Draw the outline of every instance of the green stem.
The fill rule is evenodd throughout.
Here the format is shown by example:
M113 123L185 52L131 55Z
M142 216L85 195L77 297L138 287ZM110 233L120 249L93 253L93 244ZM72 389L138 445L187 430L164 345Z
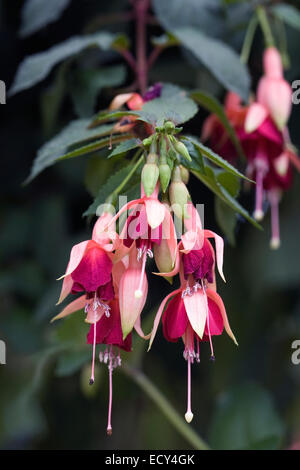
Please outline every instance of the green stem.
M210 450L209 446L205 442L193 429L190 425L185 422L184 420L155 385L139 370L126 365L122 369L129 377L133 379L136 384L140 386L143 391L147 394L177 430L190 444L194 448L198 450Z
M242 50L240 55L240 59L243 64L247 64L249 59L251 49L254 37L258 23L258 19L256 15L253 15L248 25L243 45Z
M284 69L288 69L290 66L290 62L288 53L287 42L285 27L284 23L279 17L276 22L279 38L279 43L280 51L282 58L283 65Z
M271 47L275 45L275 43L270 25L266 11L264 7L260 6L259 5L256 9L256 11L257 17L261 27L264 37L266 47Z
M142 154L141 156L130 171L119 186L114 190L110 197L113 199L115 197L119 194L131 178L139 166L142 162L144 158L144 157ZM139 148L138 152L142 151Z

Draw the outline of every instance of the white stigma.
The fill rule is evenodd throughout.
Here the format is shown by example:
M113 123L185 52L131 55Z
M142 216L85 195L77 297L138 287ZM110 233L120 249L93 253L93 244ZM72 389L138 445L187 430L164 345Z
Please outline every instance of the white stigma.
M270 244L270 248L273 250L277 250L280 246L280 239L275 237L271 239Z
M194 416L192 412L191 411L187 411L185 414L185 421L186 419L187 423L191 423L192 419L193 421L193 416Z
M136 299L137 299L141 298L143 294L142 291L143 290L138 289L136 291L135 289L135 294L134 294Z
M256 219L254 220L261 221L264 217L264 212L262 210L258 209L257 208L254 212L253 217Z

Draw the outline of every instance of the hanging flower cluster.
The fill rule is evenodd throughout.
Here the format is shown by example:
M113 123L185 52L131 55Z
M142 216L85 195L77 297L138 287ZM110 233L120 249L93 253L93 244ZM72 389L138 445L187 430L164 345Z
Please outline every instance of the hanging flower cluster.
M175 135L180 131L170 120L144 139L145 161L141 175L141 196L124 205L117 214L113 214L113 208L106 209L98 219L93 229L92 238L73 247L63 282L59 304L70 294L82 294L63 309L53 320L57 320L84 308L86 322L91 325L87 337L87 342L92 345L92 362L90 384L94 384L94 373L97 343L104 345L98 359L109 367L109 399L107 433L112 434L111 414L112 410L112 371L121 364L120 350L131 351L133 329L145 340L150 339L150 349L162 317L163 333L167 341L174 342L181 338L184 344L184 356L188 365L188 392L186 421L191 422L193 415L191 408L191 363L200 361L200 343L209 342L211 350L211 359L214 360L212 336L221 334L224 328L232 339L237 343L229 325L224 305L216 289L215 264L223 280L223 239L215 233L203 228L198 212L191 202L187 186L188 172L180 164L180 157L190 160L190 156L186 146ZM181 287L174 291L163 300L156 315L152 332L145 336L141 326L141 315L148 295L148 284L146 268L148 258L154 258L158 271L157 275L170 278L179 274ZM137 109L144 100L137 93L117 96L112 104L112 108L126 103L130 110ZM130 126L131 130L138 125L134 115L116 124L117 129ZM183 232L178 243L174 217L183 223ZM160 86L151 89L148 97L157 96ZM127 218L121 229L120 219L125 213ZM215 241L216 254L210 241L212 237Z
M264 73L258 84L256 99L248 106L243 106L239 96L231 92L227 94L225 102L225 112L237 135L247 159L246 175L256 181L256 198L254 218L259 221L264 217L263 200L269 201L271 211L272 229L271 248L277 249L280 245L279 212L278 208L282 193L291 187L292 180L292 163L300 172L300 161L290 141L287 123L291 112L292 100L292 88L284 78L281 56L275 47L269 47L265 50L263 59ZM230 162L236 162L237 154L235 148L219 118L215 115L210 115L205 122L202 131L202 140L210 140L210 145L222 156Z

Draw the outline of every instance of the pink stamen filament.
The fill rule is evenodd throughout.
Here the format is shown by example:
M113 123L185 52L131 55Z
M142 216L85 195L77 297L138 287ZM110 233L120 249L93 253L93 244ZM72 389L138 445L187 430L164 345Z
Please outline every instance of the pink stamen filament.
M94 385L93 384L95 380L94 372L95 366L95 359L96 341L96 320L93 324L94 328L93 333L93 352L92 365L92 369L90 381L89 380L90 385Z
M269 200L270 198L271 214L271 220L272 232L271 247L275 249L279 247L280 243L280 233L279 212L279 199L277 194L271 194Z
M108 369L109 371L109 402L108 413L108 417L107 434L110 435L112 434L111 418L112 406L112 395L113 391L112 388L112 374L113 366L112 362L113 358L112 345L110 346L109 363Z
M189 423L191 422L193 418L193 414L191 408L191 369L192 357L189 351L188 350L187 367L187 374L188 372L187 381L187 410L185 416L186 421Z
M254 216L257 220L261 220L263 217L263 182L264 172L262 169L258 169L256 173L256 202Z

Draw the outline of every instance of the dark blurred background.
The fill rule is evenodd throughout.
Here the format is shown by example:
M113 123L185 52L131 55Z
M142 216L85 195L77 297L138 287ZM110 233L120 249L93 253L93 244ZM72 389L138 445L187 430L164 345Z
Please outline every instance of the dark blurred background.
M44 82L7 100L7 104L0 107L1 159L0 302L0 337L7 345L7 365L0 365L0 447L14 449L186 449L192 446L172 425L165 415L141 388L122 369L114 372L113 435L109 438L105 435L108 392L107 369L99 364L95 387L88 387L91 350L85 343L86 326L80 314L56 325L48 321L58 311L55 306L60 286L55 280L63 273L73 244L89 238L91 225L82 215L92 200L90 179L81 177L94 169L91 162L97 156L80 158L60 163L48 169L29 185L22 186L39 147L75 117L73 104L67 93L63 93L53 114L49 117L52 100L57 97L56 68ZM293 187L284 197L280 209L283 246L275 253L269 249L269 214L263 223L264 233L241 220L237 224L235 247L226 242L225 259L226 285L218 283L231 324L239 342L237 349L225 334L214 340L216 363L210 363L208 344L201 345L201 363L193 365L193 428L215 448L285 448L300 440L300 367L291 363L292 342L300 337L299 252L300 230L299 200L300 178L295 174ZM19 63L26 56L42 50L93 27L93 22L99 20L100 28L126 31L134 39L133 23L111 23L104 18L106 14L129 9L126 1L73 0L58 21L23 39L18 35L22 2L9 0L0 2L0 30L1 78L9 88ZM186 394L186 364L182 357L183 345L166 343L160 330L151 352L146 354L146 344L135 338L133 358L123 357L134 368L141 368L181 415L185 414ZM150 76L151 81L176 79L176 83L189 88L206 87L222 98L222 90L201 66L197 65L179 49L171 49L158 60ZM205 203L205 223L213 230L220 231L214 218L214 198L198 181L191 179L191 192L195 202ZM151 276L151 297L143 315L148 330L157 304L171 289L167 282ZM288 29L291 64L288 74L290 80L300 78L300 64L297 52L300 34ZM261 71L261 37L257 36L250 63L255 85ZM291 122L292 141L300 148L300 106L294 106ZM202 110L185 128L200 136L201 123L207 114ZM108 89L100 93L96 109L105 108L117 89ZM108 64L121 63L116 53L100 59ZM242 202L251 211L254 194L242 197ZM163 32L155 23L149 30L149 36ZM129 70L123 87L133 82Z

